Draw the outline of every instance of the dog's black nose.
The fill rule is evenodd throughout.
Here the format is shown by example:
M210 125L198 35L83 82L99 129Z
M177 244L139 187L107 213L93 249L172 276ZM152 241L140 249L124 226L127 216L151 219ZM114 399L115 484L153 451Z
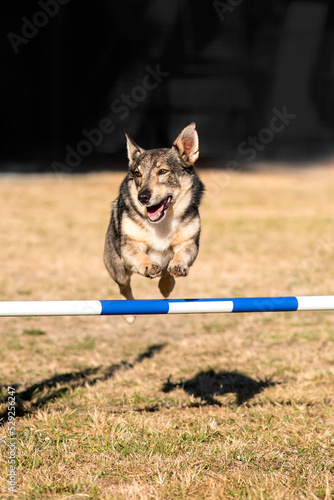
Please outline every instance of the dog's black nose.
M138 200L144 205L148 205L149 202L151 197L151 192L147 189L142 189L138 194Z

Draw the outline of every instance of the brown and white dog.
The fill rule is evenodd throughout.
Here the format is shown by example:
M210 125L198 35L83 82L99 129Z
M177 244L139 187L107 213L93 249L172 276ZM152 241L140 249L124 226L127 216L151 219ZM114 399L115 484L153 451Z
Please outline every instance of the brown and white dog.
M159 278L159 289L164 297L168 297L175 285L175 277L187 276L190 267L196 259L199 248L200 226L199 206L204 188L193 166L199 155L199 145L195 122L183 129L170 148L145 150L139 147L126 134L129 165L129 171L120 187L118 198L113 203L112 214L105 241L104 261L109 274L119 286L120 292L126 299L133 299L130 281L133 272L149 278ZM128 322L133 322L134 317L127 317Z

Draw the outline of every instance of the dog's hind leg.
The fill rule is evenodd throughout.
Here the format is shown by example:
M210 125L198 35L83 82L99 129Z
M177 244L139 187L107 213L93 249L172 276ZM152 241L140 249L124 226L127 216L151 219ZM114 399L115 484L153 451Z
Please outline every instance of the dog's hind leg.
M129 300L134 300L130 283L125 284L127 285L121 285L119 286L121 295L126 299Z
M107 269L112 279L117 283L119 287L120 293L125 299L130 300L134 300L132 293L131 286L130 282L132 273L128 270L125 267L119 256L115 250L112 239L108 237L108 232L107 234L106 243L105 247L104 258L104 262ZM124 316L124 319L131 325L135 320L135 316Z
M124 285L119 285L120 292L123 297L127 300L134 300L131 287L130 280ZM131 315L127 315L122 317L130 324L133 324L136 318L136 316Z
M174 288L175 284L175 277L168 273L162 275L159 281L159 287L161 294L165 297L163 298L168 298L170 294Z

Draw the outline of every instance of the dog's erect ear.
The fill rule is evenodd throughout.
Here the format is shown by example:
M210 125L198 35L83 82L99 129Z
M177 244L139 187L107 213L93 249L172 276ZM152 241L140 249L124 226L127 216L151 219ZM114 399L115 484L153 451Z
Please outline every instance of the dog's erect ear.
M199 154L199 141L195 123L193 122L186 127L185 127L176 139L173 144L173 145L178 151L182 159L187 166L192 166L198 158Z
M137 155L144 152L145 150L140 147L126 134L125 134L127 142L127 152L130 165L133 162Z

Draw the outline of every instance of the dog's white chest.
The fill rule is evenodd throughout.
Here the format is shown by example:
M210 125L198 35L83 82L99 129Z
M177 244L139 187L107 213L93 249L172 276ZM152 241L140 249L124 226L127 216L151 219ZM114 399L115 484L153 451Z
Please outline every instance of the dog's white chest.
M150 225L150 238L148 254L150 258L154 261L158 263L163 267L166 267L169 262L173 257L173 251L171 247L171 243L175 230L172 226L173 226L173 221L166 219L159 224Z

